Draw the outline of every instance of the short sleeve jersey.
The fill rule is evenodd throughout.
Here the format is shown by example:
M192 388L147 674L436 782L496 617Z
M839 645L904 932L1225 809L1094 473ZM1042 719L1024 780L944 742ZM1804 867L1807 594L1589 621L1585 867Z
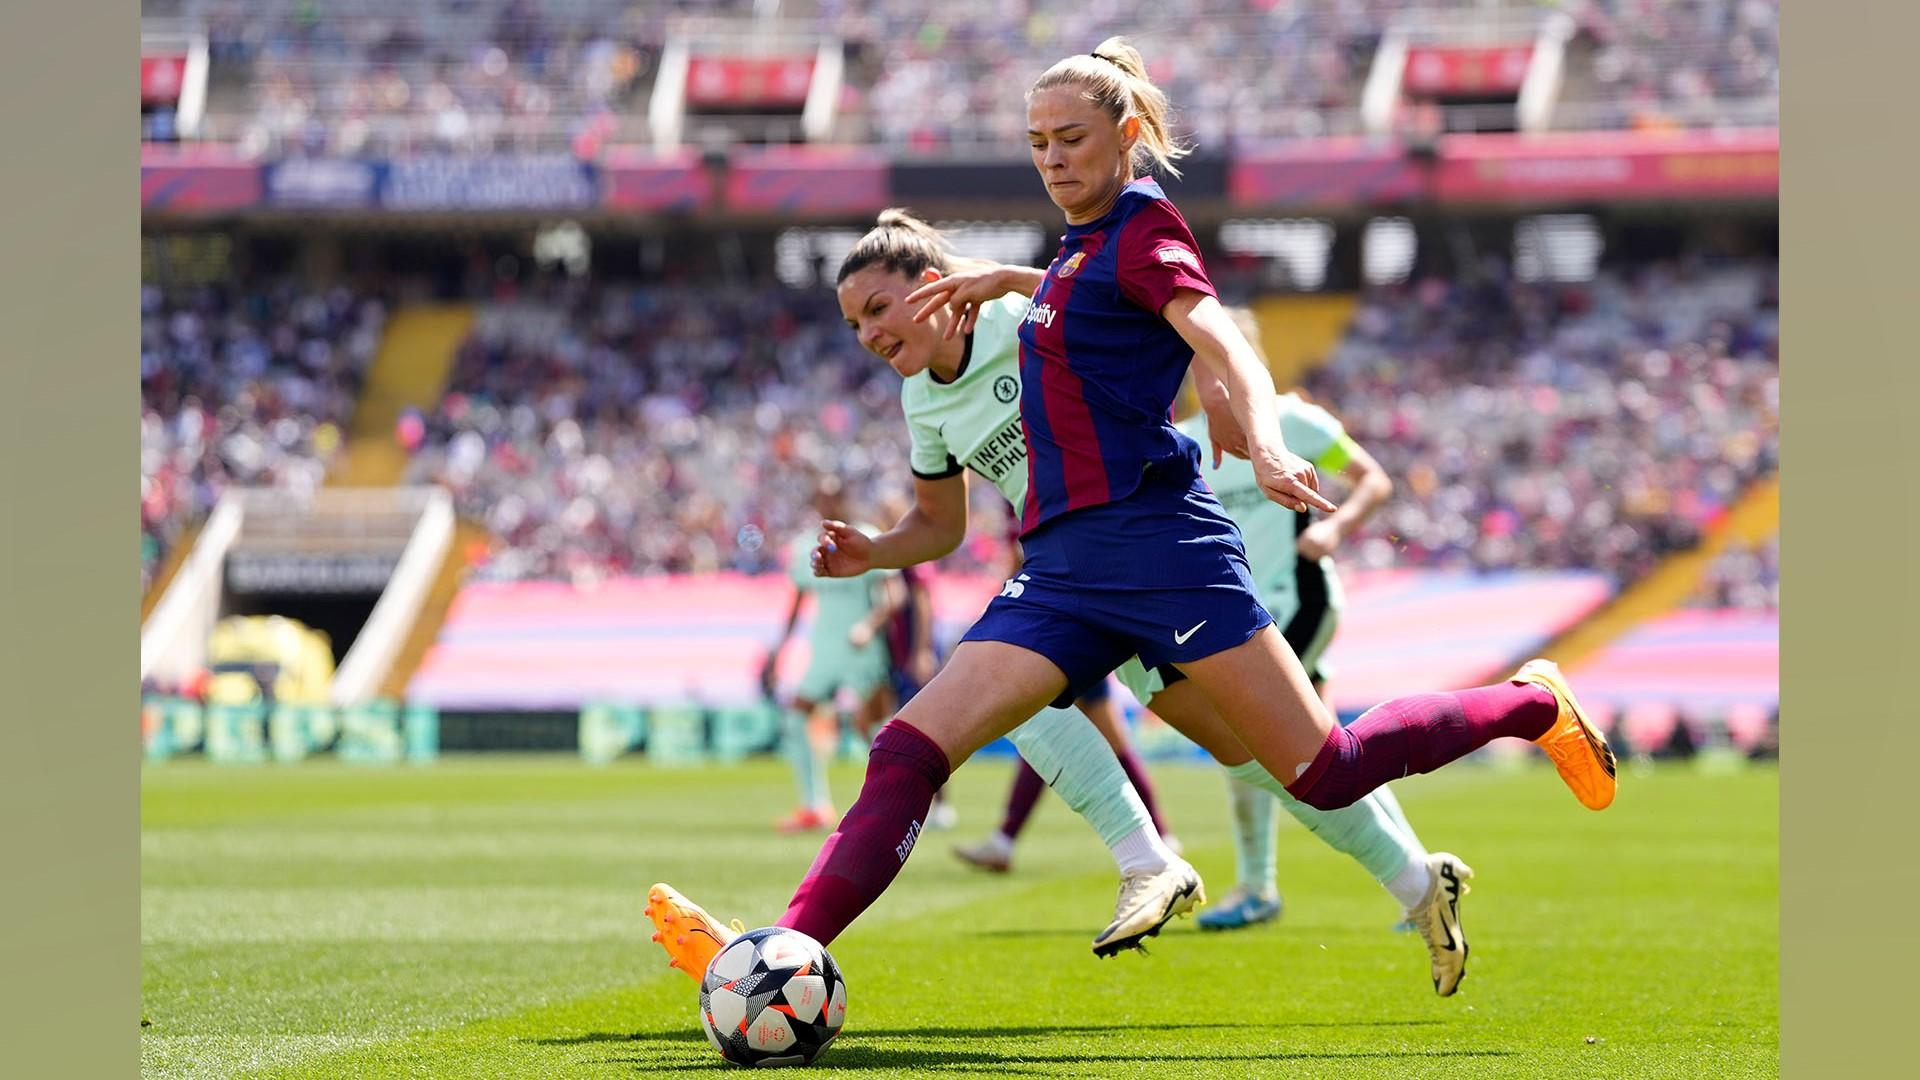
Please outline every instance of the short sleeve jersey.
M1191 230L1154 180L1142 177L1127 184L1106 216L1086 224L1070 226L1020 325L1021 413L1025 421L1030 479L1020 512L1022 534L1069 511L1124 499L1136 489L1147 466L1186 455L1198 457L1193 442L1172 427L1169 411L1193 353L1159 311L1182 287L1215 296Z
M1219 466L1202 465L1202 476L1241 531L1254 581L1262 601L1282 623L1291 617L1297 604L1295 580L1298 530L1305 525L1305 515L1284 508L1268 499L1259 487L1250 461L1227 455ZM1282 438L1289 450L1312 463L1322 475L1343 471L1350 460L1350 439L1339 420L1323 409L1290 393L1279 395L1276 402ZM1179 429L1202 445L1210 445L1209 426L1204 413L1198 413L1178 425Z
M898 572L891 570L873 570L852 578L815 577L811 567L811 554L816 541L811 534L803 534L793 540L789 562L789 575L798 589L815 593L816 607L812 618L811 643L816 654L824 648L844 648L847 633L855 623L870 614L880 595L879 590L885 577ZM857 527L871 536L877 530L859 523Z
M929 369L904 380L900 397L911 440L910 463L914 474L924 479L942 479L970 469L994 485L1017 508L1024 502L1028 482L1027 447L1021 423L1019 346L1017 332L1028 306L1027 297L1012 293L985 304L971 334L957 375L949 382L939 381Z

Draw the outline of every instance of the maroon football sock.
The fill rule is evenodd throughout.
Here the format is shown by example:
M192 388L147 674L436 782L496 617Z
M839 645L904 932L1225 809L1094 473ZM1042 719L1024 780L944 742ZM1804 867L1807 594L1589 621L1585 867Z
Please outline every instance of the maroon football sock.
M897 718L884 725L871 745L862 791L820 851L777 925L805 933L823 944L830 944L855 918L875 902L895 878L915 845L934 794L947 781L951 770L944 752L924 734Z
M1007 805L1000 832L1009 839L1017 839L1042 793L1046 790L1045 780L1021 757L1008 797Z
M1366 712L1348 728L1334 727L1312 763L1286 789L1302 802L1319 810L1347 807L1382 784L1409 774L1430 772L1502 736L1533 739L1548 732L1557 718L1558 706L1551 692L1533 684L1510 682L1458 692L1417 694L1390 700Z
M1117 757L1122 768L1129 781L1136 790L1157 832L1164 836L1168 835L1168 829L1159 809L1152 784L1142 761L1133 747L1129 744Z

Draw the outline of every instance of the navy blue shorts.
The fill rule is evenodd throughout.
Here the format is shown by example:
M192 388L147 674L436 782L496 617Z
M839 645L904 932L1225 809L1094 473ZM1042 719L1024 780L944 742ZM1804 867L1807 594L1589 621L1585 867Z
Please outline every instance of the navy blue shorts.
M1200 478L1196 460L1183 458L1149 468L1136 491L1123 500L1073 511L1045 523L1023 538L1026 562L962 639L1010 643L1044 655L1066 674L1068 687L1053 705L1064 708L1137 653L1148 667L1198 660L1244 643L1273 620L1255 593L1239 531Z

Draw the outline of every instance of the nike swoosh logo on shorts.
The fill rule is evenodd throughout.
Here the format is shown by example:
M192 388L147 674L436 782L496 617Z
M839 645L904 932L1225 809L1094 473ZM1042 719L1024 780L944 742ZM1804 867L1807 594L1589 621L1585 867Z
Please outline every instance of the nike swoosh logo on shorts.
M1173 636L1175 644L1182 645L1186 643L1199 629L1205 625L1208 620L1203 620L1183 633L1179 632L1175 632Z

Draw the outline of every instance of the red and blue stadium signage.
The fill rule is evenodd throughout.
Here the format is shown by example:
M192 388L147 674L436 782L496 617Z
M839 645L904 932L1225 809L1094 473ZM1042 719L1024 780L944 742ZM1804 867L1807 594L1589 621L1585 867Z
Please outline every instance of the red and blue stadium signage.
M1455 135L1442 137L1434 195L1445 202L1530 202L1575 199L1777 198L1779 182L1779 132L1775 129L1749 131L1664 133L1598 132L1537 136L1501 135Z
M262 170L265 203L269 206L287 208L367 208L377 205L385 171L385 163L375 161L322 159L295 159L266 164Z
M1231 164L1227 189L1229 201L1240 207L1332 208L1392 204L1422 198L1444 203L1545 203L1570 200L1670 200L1778 197L1780 140L1776 129L1716 133L1597 132L1532 134L1465 134L1442 136L1432 160L1414 158L1392 139L1332 138L1265 145L1244 150Z
M770 147L737 150L727 172L726 203L729 209L789 213L869 213L883 208L891 202L890 159L883 153L866 149L799 147Z
M1408 49L1402 81L1403 92L1411 97L1465 98L1513 95L1520 89L1530 62L1532 47L1523 43L1503 46L1413 46Z
M247 209L262 202L262 176L260 164L223 146L198 145L183 147L149 144L141 147L141 201L143 209L192 212Z
M697 110L735 111L764 110L791 111L803 108L814 73L814 56L749 57L713 56L694 56L689 59L685 89L686 105Z
M1422 196L1426 182L1421 168L1395 139L1339 137L1326 139L1298 140L1249 148L1236 155L1228 169L1226 189L1229 202L1237 206L1260 207L1336 208L1357 205L1390 204Z
M143 53L140 60L140 91L142 105L172 105L179 99L185 80L187 56L182 53Z
M220 145L142 147L142 206L149 211L241 210L259 206L437 211L612 210L689 213L722 204L727 211L789 215L864 215L906 198L991 201L1025 197L1031 170L1014 162L979 163L946 176L938 166L896 161L874 148L767 147L735 149L719 183L695 150L659 154L637 147L610 147L597 164L566 154L531 156L432 156L383 161L293 159L263 164ZM1779 181L1779 137L1776 129L1729 132L1484 134L1442 136L1432 157L1414 157L1394 138L1339 137L1251 146L1231 159L1198 161L1179 193L1191 199L1219 198L1240 209L1371 207L1426 199L1443 204L1750 199L1776 199Z
M401 211L440 210L517 210L586 209L599 204L599 191L595 166L566 154L541 155L425 156L398 159L387 164L379 200L381 207Z
M661 153L635 147L616 147L608 150L601 160L602 203L607 209L650 212L692 212L708 208L715 199L714 180L698 152L690 149Z

